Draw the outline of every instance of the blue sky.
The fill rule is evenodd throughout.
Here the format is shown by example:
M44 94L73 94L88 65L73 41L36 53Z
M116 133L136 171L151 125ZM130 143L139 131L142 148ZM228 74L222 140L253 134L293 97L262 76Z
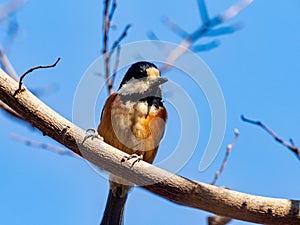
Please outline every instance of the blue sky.
M286 149L277 143L261 129L252 125L243 123L240 119L241 114L263 121L284 139L293 138L296 144L300 145L299 128L300 121L299 110L300 34L299 30L300 14L300 2L296 0L286 1L255 1L230 23L242 23L243 29L231 35L219 37L221 45L213 51L198 53L213 72L221 87L225 99L227 115L227 124L225 137L219 154L209 168L201 173L198 168L208 138L210 126L210 113L203 93L187 90L192 99L199 97L200 122L201 126L200 141L192 157L178 174L186 177L204 182L211 182L222 161L228 143L232 141L234 127L240 130L240 137L230 156L226 169L217 183L239 191L264 196L299 199L299 189L300 181L296 178L300 171L299 161ZM41 133L1 113L0 146L0 175L1 179L0 192L0 224L16 225L79 224L97 224L103 212L108 188L108 182L92 170L84 160L59 155L46 150L29 147L10 138L12 133L32 140L61 146L54 141L41 135ZM32 66L53 63L59 56L63 58L56 68L50 70L36 71L25 80L25 85L32 89L55 87L54 91L40 97L43 101L62 115L71 120L74 94L81 78L88 67L101 53L102 1L44 1L31 0L17 14L20 31L9 52L9 56L17 72L21 74ZM161 17L167 16L189 32L199 27L200 19L196 0L178 1L174 3L156 0L150 1L119 1L114 21L117 27L111 33L112 41L120 34L124 26L130 22L133 26L123 43L129 43L148 39L147 32L154 31L160 39L174 43L180 43L180 38L161 23ZM127 203L125 224L205 224L208 213L174 204L139 188L134 188ZM176 145L175 138L179 133L174 132L177 114L169 105L169 123L164 141L161 146L158 159L166 156L170 146ZM236 1L230 0L222 1L210 0L207 5L210 14L215 15L225 10ZM174 71L166 74L169 80L180 80L180 72ZM235 221L231 224L251 224L245 222ZM188 81L182 80L182 86L188 86ZM103 101L99 100L99 115Z

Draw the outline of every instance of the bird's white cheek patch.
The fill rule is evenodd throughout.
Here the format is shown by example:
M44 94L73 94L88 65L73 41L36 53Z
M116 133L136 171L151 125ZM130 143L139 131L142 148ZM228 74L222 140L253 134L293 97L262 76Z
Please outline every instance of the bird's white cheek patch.
M146 102L138 102L135 107L136 111L138 115L139 116L146 116L148 113L148 103Z

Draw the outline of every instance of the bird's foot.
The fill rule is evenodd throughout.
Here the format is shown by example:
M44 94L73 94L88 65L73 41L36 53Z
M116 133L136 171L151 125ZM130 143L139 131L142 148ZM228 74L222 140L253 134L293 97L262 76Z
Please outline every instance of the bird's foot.
M96 138L102 141L104 140L102 136L99 135L97 131L93 128L90 128L86 130L86 137L85 135L83 142L81 143L83 143L89 138L91 138L93 140L95 138Z
M131 165L131 167L133 167L135 163L140 162L138 161L143 160L143 155L139 155L134 153L135 154L128 155L130 156L125 155L122 159L121 162L129 161L129 160L133 159L133 161Z

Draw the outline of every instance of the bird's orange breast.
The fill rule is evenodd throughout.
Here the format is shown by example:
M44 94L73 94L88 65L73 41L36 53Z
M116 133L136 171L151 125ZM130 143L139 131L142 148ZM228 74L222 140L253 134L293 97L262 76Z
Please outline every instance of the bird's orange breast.
M98 130L99 135L103 137L105 142L129 154L136 154L143 155L143 159L148 162L152 163L156 154L160 142L163 136L165 128L165 123L167 119L167 111L163 106L157 107L153 106L149 106L147 102L129 102L123 103L117 93L113 93L107 100L103 109L101 121Z

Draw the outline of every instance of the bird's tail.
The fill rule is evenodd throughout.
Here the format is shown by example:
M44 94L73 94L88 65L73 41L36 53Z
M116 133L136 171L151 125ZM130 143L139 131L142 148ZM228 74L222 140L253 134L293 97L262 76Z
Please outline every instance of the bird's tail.
M101 225L122 225L123 223L123 215L128 192L130 188L131 187L111 182L110 185L109 195L108 196L106 205L102 220L100 224Z

